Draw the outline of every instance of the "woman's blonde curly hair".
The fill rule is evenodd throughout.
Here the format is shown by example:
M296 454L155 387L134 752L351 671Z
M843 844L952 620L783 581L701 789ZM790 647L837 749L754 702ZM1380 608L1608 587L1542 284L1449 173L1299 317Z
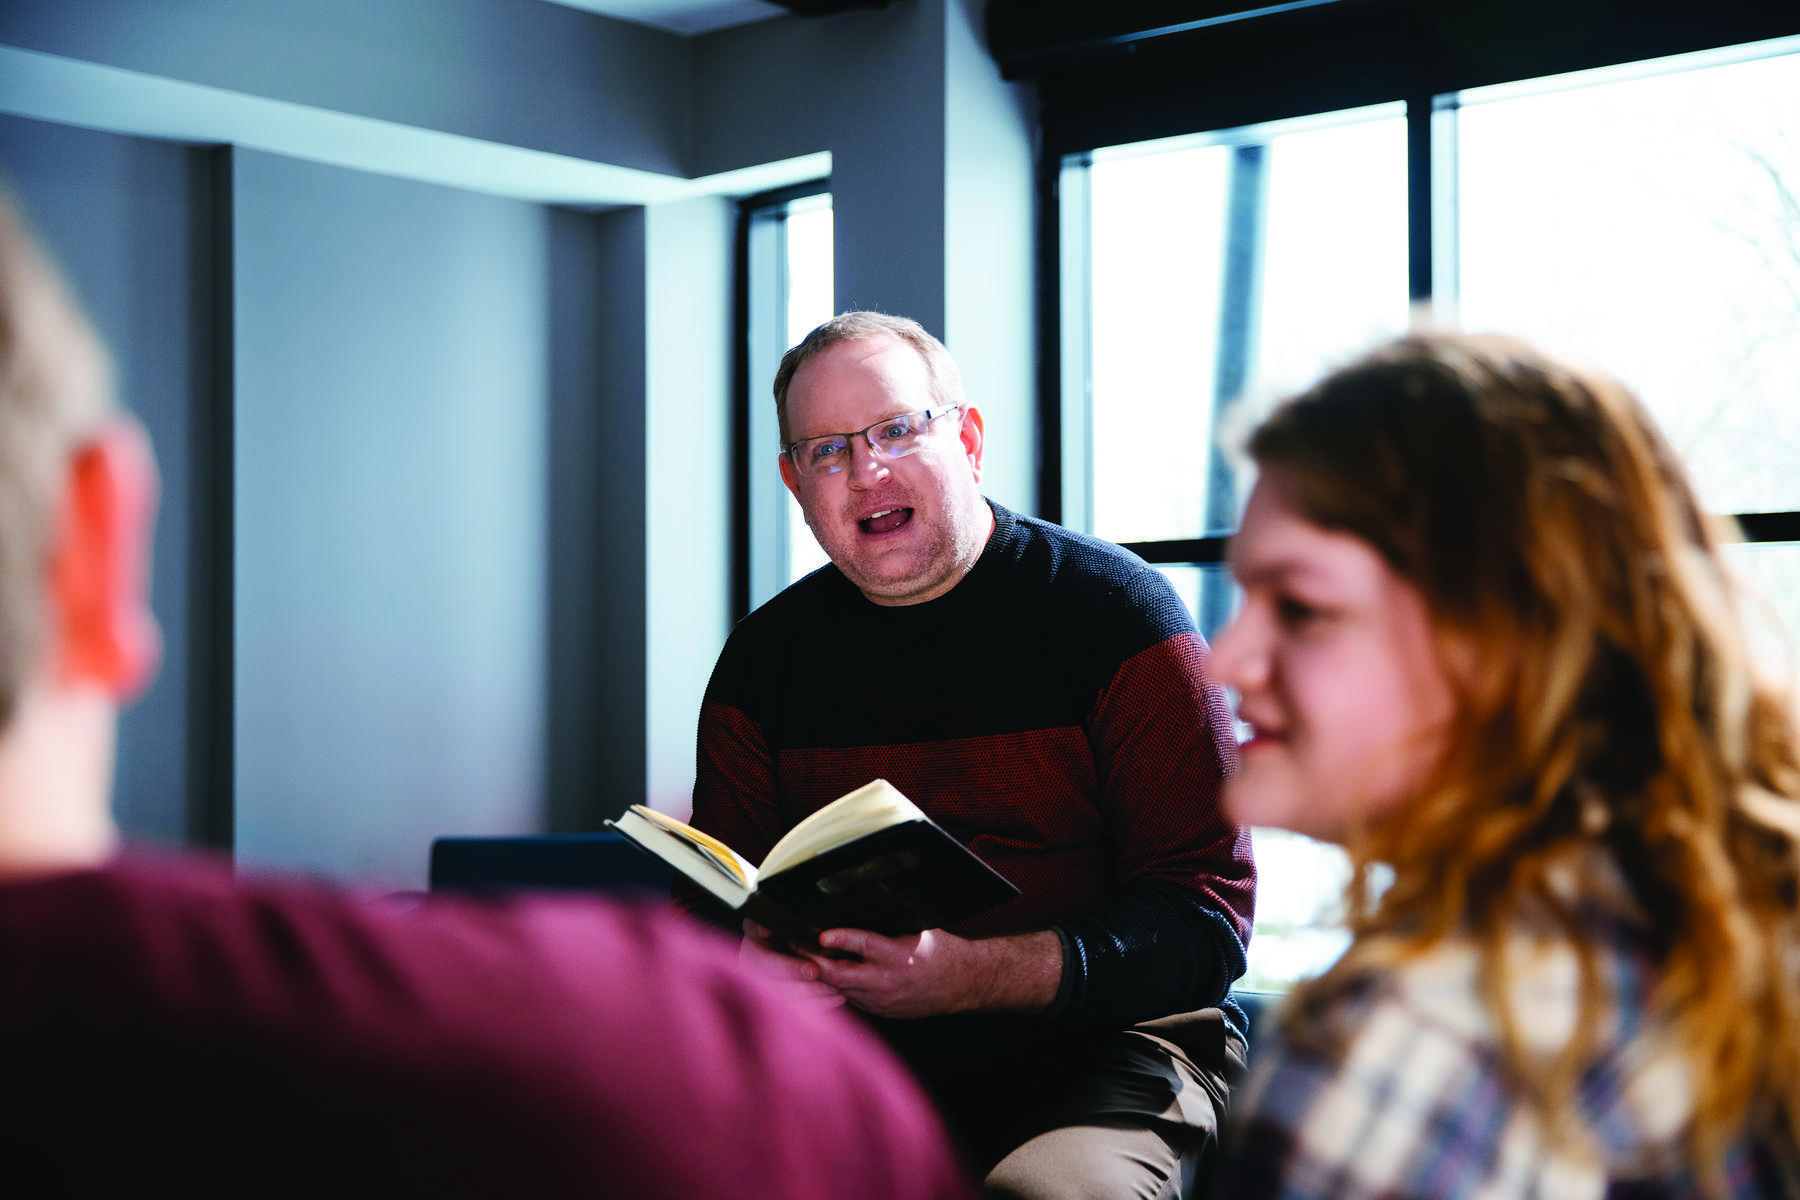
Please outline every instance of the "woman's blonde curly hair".
M1790 699L1753 670L1733 583L1717 546L1730 529L1702 512L1681 466L1640 403L1618 382L1562 364L1513 339L1423 334L1386 346L1283 405L1251 437L1249 452L1313 523L1363 539L1423 595L1445 663L1456 664L1457 718L1447 753L1424 792L1352 838L1351 948L1331 970L1295 993L1287 1025L1302 1038L1344 990L1455 935L1472 939L1480 954L1483 1001L1494 1015L1511 1070L1529 1099L1554 1110L1569 1101L1607 1005L1590 946L1551 875L1574 852L1607 852L1660 936L1655 1006L1690 1067L1696 1106L1689 1137L1696 1160L1715 1180L1727 1144L1747 1129L1800 1135L1800 802L1800 760ZM1577 1033L1549 1072L1529 1068L1504 986L1507 929L1525 912L1548 913L1574 944L1582 979ZM1375 863L1393 868L1385 891L1373 887Z

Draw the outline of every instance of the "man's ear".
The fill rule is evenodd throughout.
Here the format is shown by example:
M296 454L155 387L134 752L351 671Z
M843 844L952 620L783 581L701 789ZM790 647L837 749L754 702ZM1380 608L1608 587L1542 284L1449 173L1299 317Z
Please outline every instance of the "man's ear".
M135 697L147 684L160 660L160 635L148 605L148 562L157 491L156 471L146 435L136 421L118 417L80 446L70 459L50 561L50 626L59 683L99 685L121 703Z
M798 503L800 499L797 480L798 476L787 453L783 452L778 456L778 469L783 482Z
M973 406L964 406L960 434L960 439L964 447L975 481L979 482L981 477L982 456L984 447L984 422L979 409Z

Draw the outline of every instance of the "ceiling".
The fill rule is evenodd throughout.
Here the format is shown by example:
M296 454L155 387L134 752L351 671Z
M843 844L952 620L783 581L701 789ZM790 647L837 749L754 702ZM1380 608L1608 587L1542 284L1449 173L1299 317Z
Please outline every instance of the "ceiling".
M694 35L786 14L788 10L776 4L755 0L550 0L561 4L683 35Z

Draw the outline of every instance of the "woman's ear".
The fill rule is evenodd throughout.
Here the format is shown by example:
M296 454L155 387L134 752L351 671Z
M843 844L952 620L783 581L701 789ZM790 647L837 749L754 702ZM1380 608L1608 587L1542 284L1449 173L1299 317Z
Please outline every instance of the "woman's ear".
M148 564L157 493L157 476L147 437L136 421L120 416L82 444L70 458L51 552L49 577L50 629L59 683L98 685L122 703L135 697L148 683L160 659L161 638L149 608Z

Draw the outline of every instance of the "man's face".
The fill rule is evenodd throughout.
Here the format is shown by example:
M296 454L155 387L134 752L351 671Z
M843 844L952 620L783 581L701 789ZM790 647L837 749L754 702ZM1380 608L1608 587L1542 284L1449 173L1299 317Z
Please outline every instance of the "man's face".
M835 473L801 476L784 453L780 471L819 543L842 572L875 604L916 604L948 592L976 561L992 528L992 515L978 492L982 446L982 420L976 408L966 407L935 421L914 454L889 459L859 435L850 441L843 468ZM911 347L895 338L839 342L805 363L791 380L787 404L789 442L822 435L857 432L889 417L940 407L931 394L926 364Z

